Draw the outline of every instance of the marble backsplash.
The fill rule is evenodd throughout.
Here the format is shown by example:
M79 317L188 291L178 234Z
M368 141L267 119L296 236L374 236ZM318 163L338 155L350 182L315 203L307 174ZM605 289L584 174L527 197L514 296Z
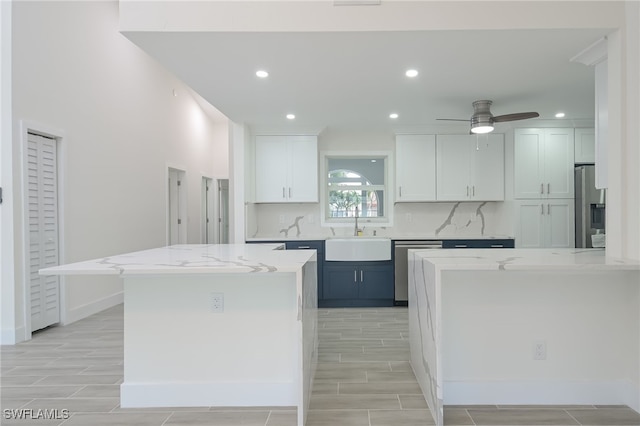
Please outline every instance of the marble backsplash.
M369 223L364 218L359 221L360 228L364 228L364 235L387 236L392 238L411 237L433 237L460 236L464 237L513 236L513 229L509 202L457 202L455 203L399 203L394 205L394 215L393 226L382 227ZM321 211L319 203L312 204L249 204L247 210L247 238L274 238L318 239L336 236L353 236L354 229L353 225L321 226Z

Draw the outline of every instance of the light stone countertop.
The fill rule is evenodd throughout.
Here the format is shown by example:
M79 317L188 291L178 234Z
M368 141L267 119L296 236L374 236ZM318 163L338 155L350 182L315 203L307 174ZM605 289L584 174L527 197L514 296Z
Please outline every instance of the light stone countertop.
M316 251L304 250L287 251L277 249L284 248L284 244L238 244L218 245L189 244L169 246L63 265L39 270L41 275L133 275L234 273L298 272L307 261L316 261Z
M342 236L338 235L334 236L304 235L293 237L284 237L280 236L266 237L256 237L246 238L246 242L277 241L313 241L340 238L387 238L393 240L434 240L438 241L445 240L480 240L503 239L513 239L513 236L491 235L485 235L481 236L475 235L435 235L431 234L427 235L415 234L405 234L379 235L374 236L369 234L356 237L349 235Z
M632 260L606 257L604 249L503 249L497 250L475 249L450 249L448 250L413 250L419 258L423 259L434 265L437 270L558 270L640 270L640 262Z

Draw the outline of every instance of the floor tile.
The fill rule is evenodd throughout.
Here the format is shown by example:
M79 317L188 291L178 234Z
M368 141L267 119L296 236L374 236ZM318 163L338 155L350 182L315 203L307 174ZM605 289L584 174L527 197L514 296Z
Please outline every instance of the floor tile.
M289 410L287 411L271 411L267 421L266 426L297 426L297 411L293 410Z
M419 426L434 425L435 423L429 410L370 410L370 426Z
M421 390L417 382L412 383L365 383L361 384L355 383L340 383L339 388L339 394L343 395L346 394L356 394L360 395L371 394L422 394Z
M640 425L640 414L629 408L597 408L592 410L576 409L568 409L567 412L583 425Z
M366 395L312 395L310 405L310 410L331 410L354 409L401 409L400 404L396 395L383 395L370 394Z
M246 426L264 426L269 415L269 411L244 411L194 412L174 412L163 425L182 426L212 426L210 425L231 426L239 425Z
M80 413L72 415L69 419L64 422L64 426L162 426L172 413L168 412L162 413L155 412L151 413Z
M402 409L428 409L428 405L425 400L423 395L398 395Z
M466 409L458 408L450 408L444 407L444 424L447 426L461 426L476 425L469 414Z
M119 405L119 398L63 398L41 399L35 399L22 408L38 410L39 409L66 409L71 413L98 412L108 412Z
M558 409L467 409L468 412L476 425L488 425L492 426L505 425L513 426L514 425L533 425L537 426L544 425L578 425L579 423L572 418L566 411Z
M306 426L369 426L369 415L367 410L310 410L307 417Z

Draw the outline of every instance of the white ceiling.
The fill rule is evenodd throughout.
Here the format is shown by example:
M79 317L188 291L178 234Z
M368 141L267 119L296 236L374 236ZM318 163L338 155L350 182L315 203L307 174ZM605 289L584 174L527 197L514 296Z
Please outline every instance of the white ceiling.
M480 99L493 99L493 115L537 110L542 119L552 119L556 112L564 110L567 119L594 119L594 85L593 68L570 61L572 57L605 35L607 31L602 29L568 30L523 30L328 32L135 32L124 34L157 59L231 120L254 128L340 128L393 131L442 124L435 118L469 118L473 111L470 102ZM409 67L420 71L419 77L410 80L404 74ZM266 80L254 76L257 69L265 69L271 74ZM293 123L285 118L287 112L297 115ZM391 112L400 114L397 120L388 119ZM526 123L535 126L536 118Z

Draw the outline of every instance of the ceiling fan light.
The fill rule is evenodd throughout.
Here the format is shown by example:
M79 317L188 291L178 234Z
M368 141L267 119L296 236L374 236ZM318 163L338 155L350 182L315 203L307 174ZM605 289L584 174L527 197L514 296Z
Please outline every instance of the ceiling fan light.
M495 128L491 125L475 125L477 126L472 126L471 131L472 133L479 134L484 134L492 132Z

